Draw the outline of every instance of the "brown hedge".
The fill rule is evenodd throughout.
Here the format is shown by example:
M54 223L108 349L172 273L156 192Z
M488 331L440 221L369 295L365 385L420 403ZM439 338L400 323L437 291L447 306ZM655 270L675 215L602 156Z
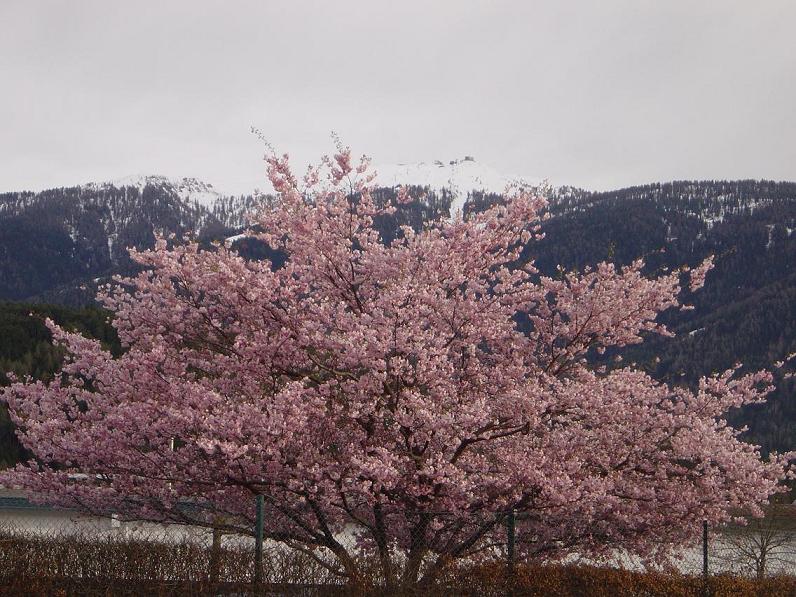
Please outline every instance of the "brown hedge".
M253 557L249 550L224 548L214 552L206 546L188 543L164 543L89 537L30 537L0 533L0 594L7 595L267 595L370 596L387 594L381 587L346 586L307 557L294 552L274 551L266 553L263 573L264 585L255 591L250 583ZM502 561L467 567L452 567L431 586L392 592L396 595L524 596L665 597L796 597L796 576L780 576L757 580L728 575L711 576L706 582L700 577L654 572L640 573L601 567L518 565L510 574Z

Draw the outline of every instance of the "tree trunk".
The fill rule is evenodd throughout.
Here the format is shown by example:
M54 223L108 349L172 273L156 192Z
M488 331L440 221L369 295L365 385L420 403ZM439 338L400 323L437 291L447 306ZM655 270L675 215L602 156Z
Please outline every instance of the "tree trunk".
M401 584L405 587L414 586L417 582L422 562L427 550L426 539L425 537L427 528L432 516L428 514L421 514L418 523L412 528L411 535L410 549L405 565Z
M395 574L392 560L386 536L386 530L384 526L384 519L380 504L375 504L374 509L375 530L374 536L378 549L380 561L385 587L388 592L394 588L395 584Z

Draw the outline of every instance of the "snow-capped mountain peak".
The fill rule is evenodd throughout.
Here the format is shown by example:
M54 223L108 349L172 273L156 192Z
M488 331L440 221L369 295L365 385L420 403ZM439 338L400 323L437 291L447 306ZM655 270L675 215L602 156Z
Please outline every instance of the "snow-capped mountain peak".
M185 202L199 205L211 210L219 199L228 195L220 192L211 184L192 177L174 178L161 175L150 175L140 174L132 175L101 183L90 183L84 186L88 188L99 188L114 187L118 188L131 187L137 188L141 193L146 186L166 187L172 190Z
M377 176L375 182L380 186L394 187L405 184L422 186L434 189L447 189L455 196L451 208L451 214L462 209L469 192L476 191L495 193L502 193L508 185L516 183L530 186L539 184L539 180L535 178L506 175L486 164L478 162L471 155L463 158L447 161L436 160L428 162L389 164L376 165L375 169Z

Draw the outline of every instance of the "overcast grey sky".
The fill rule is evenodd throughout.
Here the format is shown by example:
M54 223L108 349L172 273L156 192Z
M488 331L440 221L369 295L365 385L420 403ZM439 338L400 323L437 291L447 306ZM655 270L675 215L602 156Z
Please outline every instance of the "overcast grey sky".
M0 191L45 187L146 173L199 177L236 193L263 186L262 145L249 131L252 124L262 130L278 150L290 152L300 164L332 150L329 132L334 129L357 152L369 153L377 163L449 159L469 154L505 172L549 178L554 183L605 189L652 181L689 178L767 178L796 180L796 1L718 1L413 1L167 1L0 0Z

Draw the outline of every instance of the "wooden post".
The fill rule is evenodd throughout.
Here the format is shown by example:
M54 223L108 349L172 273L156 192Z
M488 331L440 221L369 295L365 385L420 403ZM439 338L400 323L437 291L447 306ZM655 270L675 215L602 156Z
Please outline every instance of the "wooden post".
M219 516L214 519L214 525L212 531L212 540L210 556L209 571L209 579L210 583L218 583L220 579L219 580L221 565L221 547L222 532L219 527L221 520Z
M507 565L509 573L513 575L515 563L515 541L516 537L515 530L515 513L513 509L508 514L506 519L507 533Z
M262 581L263 538L264 524L264 497L261 495L256 495L256 502L255 537L255 560L254 581L255 585L260 585Z
M707 579L709 574L708 559L708 523L705 519L703 522L703 576Z

